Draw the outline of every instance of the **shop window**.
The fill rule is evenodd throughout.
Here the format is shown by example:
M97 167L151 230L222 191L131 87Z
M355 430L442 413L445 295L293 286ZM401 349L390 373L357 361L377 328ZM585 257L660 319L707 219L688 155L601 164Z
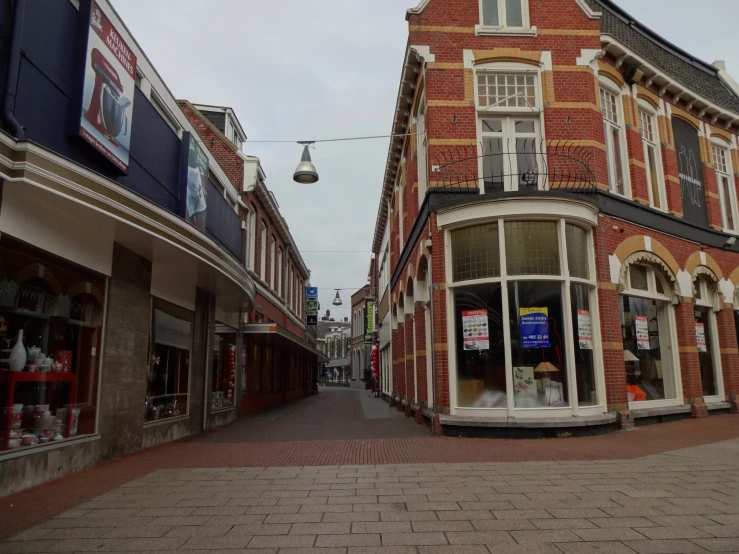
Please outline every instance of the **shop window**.
M158 299L154 299L153 321L150 342L149 370L147 377L147 389L145 403L145 420L148 422L187 415L189 406L188 401L190 369L190 359L192 344L192 312L183 309Z
M703 392L704 397L716 397L722 394L722 381L718 337L715 314L716 294L713 284L701 277L694 281L694 288L696 292L694 313L695 319L695 330Z
M0 395L6 406L0 414L0 451L23 449L31 450L36 446L96 433L97 397L104 315L105 278L2 234L0 241L0 338Z
M633 264L629 267L626 288L619 302L628 402L635 402L677 399L677 394L673 343L674 329L671 298L663 292L669 289L662 275L651 266Z
M627 195L625 164L623 126L620 103L621 99L620 95L602 87L600 89L601 109L603 117L610 191L620 195Z
M593 330L591 308L596 294L594 283L588 280L592 254L588 231L560 221L498 221L451 232L453 282L448 285L454 301L457 384L457 407L462 408L507 408L510 404L515 409L567 408L573 405L569 383L575 380L577 393L577 406L598 406ZM484 256L486 267L496 270L477 273L466 271L457 256L478 261L482 258L477 241L488 247ZM566 253L578 251L567 263L572 271L562 272L562 261ZM493 264L491 258L496 255L505 260L506 272L499 271L502 264ZM503 235L504 252L495 247L500 231ZM513 398L507 398L506 390L513 390ZM569 282L573 274L578 280L577 284ZM570 336L575 337L574 345L567 343ZM486 233L492 236L479 240ZM478 282L466 284L472 278Z
M715 142L712 146L713 161L719 193L723 226L726 231L737 232L737 211L736 188L734 184L733 170L731 164L731 157L727 148Z
M664 176L662 169L657 128L655 122L655 114L643 107L638 110L639 116L645 163L650 204L657 209L664 210L666 206Z
M216 322L215 332L212 339L213 357L212 361L211 406L213 410L232 408L235 404L236 366L236 340L237 330L223 324Z

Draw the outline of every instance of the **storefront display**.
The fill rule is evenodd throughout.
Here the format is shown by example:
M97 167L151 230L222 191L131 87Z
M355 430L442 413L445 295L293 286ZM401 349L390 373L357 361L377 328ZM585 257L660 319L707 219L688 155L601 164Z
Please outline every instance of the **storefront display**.
M102 277L4 235L0 240L0 381L0 396L4 402L0 432L0 450L28 447L95 433L100 342L102 335L105 281Z
M236 342L237 330L220 323L216 323L216 329L212 341L213 354L212 368L211 409L216 410L235 407L236 365Z
M720 356L715 353L719 352L717 345L714 345L714 338L718 344L717 336L716 319L714 312L715 297L717 293L712 284L704 278L699 278L694 281L695 297L695 334L699 360L703 392L704 397L715 397L722 394L722 379L720 363Z
M145 421L149 422L181 416L188 415L188 402L190 367L190 357L192 346L192 312L155 298L154 300L153 321L150 345L150 364L147 382L147 392L145 402Z

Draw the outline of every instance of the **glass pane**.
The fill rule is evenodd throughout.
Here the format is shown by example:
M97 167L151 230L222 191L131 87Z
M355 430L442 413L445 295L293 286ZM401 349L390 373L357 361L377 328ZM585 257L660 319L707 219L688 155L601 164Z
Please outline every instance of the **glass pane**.
M569 403L567 384L567 371L564 355L565 350L563 321L562 288L561 283L547 282L516 282L508 285L509 319L511 334L512 373L514 393L514 407L521 408L566 407Z
M703 391L703 396L712 396L718 394L718 388L715 370L714 354L712 348L711 321L711 308L705 307L695 307L695 325L696 343L698 347L699 360Z
M662 280L659 276L655 274L655 284L657 293L662 294L666 294L665 291L662 281Z
M589 278L589 272L588 265L589 255L587 239L587 231L575 225L566 224L566 236L569 274L573 277L581 278L585 279Z
M489 138L483 140L483 149L482 158L484 187L485 193L499 192L504 190L504 182L505 181L503 143L502 138Z
M483 19L482 24L488 26L499 26L498 0L483 0L482 3L483 15Z
M505 238L508 275L561 275L557 226L557 222L539 221L514 221L505 223Z
M723 209L727 230L735 230L732 204L728 177L722 176L720 177L723 193Z
M515 121L515 131L517 134L524 133L535 133L535 126L534 121L528 120L530 121Z
M615 127L611 127L614 171L615 187L617 194L624 194L624 190L623 169L621 152L620 133L619 129Z
M649 287L648 286L647 269L645 266L633 265L629 267L630 275L630 283L632 289L647 291Z
M536 152L536 139L530 139L516 138L516 153L517 171L518 177L517 181L519 190L526 189L538 190L539 179L538 162Z
M482 121L482 132L503 133L503 121L498 119L486 119Z
M668 317L669 303L627 296L623 296L619 303L624 351L624 361L626 374L628 402L634 402L674 398L673 388L665 376L671 374L671 366L669 356L663 357L662 348L670 344L669 321Z
M211 404L213 409L227 408L234 406L234 401L236 378L236 330L220 323L216 322L216 328L212 340L212 363Z
M575 351L575 370L578 401L578 406L590 406L597 405L597 399L595 378L592 315L589 300L589 288L579 284L572 284L571 289L572 315L573 327L573 336L578 338L574 341Z
M506 12L507 26L514 27L523 27L522 0L506 0Z
M451 235L452 243L452 270L454 282L497 277L500 277L500 255L497 222L453 231Z
M647 156L648 172L652 194L652 198L653 206L657 208L661 208L661 201L659 183L656 167L655 147L649 143L646 147Z
M506 408L506 392L505 347L503 335L501 284L487 284L461 288L455 291L455 309L458 403L459 407L492 408Z

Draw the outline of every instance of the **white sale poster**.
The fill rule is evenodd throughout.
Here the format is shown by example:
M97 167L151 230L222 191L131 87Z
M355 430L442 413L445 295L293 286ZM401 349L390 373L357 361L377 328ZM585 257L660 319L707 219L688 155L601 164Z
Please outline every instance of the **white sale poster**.
M579 345L580 349L587 350L593 350L592 325L591 315L589 311L585 310L578 310L578 325Z
M480 351L490 349L488 322L488 310L474 310L472 311L462 311L462 317L464 350L470 351L475 350Z
M696 331L696 336L698 351L703 353L707 352L707 345L705 331L705 327L704 323L696 323L695 327Z
M648 318L644 316L637 316L634 318L635 322L637 345L638 349L643 350L650 350L650 344L648 324Z

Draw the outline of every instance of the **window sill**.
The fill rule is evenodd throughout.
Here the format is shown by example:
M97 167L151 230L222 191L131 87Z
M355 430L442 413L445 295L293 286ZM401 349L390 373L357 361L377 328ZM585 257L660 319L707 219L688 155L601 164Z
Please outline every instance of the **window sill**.
M185 421L190 419L190 414L184 415L146 422L143 424L143 428L146 429L163 425Z
M475 25L475 32L476 36L514 36L537 37L537 27L535 26L530 28L516 27L496 27L481 25Z
M2 462L16 458L43 453L52 450L57 450L61 448L76 446L88 442L100 439L100 435L95 434L65 439L57 441L25 447L20 447L10 450L3 451L0 455L0 462Z
M233 406L217 408L211 408L211 415L216 415L228 412L235 411L237 406Z

